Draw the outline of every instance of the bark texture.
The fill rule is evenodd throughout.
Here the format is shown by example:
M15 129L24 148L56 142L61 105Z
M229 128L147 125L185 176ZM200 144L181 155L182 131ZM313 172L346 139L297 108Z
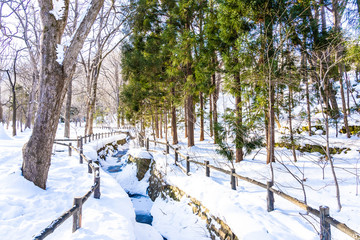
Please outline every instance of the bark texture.
M64 100L68 84L74 73L76 60L79 53L99 11L103 4L104 0L95 0L91 1L88 11L77 29L71 42L65 53L62 64L58 63L56 49L61 40L67 21L69 5L69 0L64 0L64 13L62 17L57 19L50 12L53 8L52 0L39 0L40 13L43 27L41 41L40 82L40 102L36 117L32 134L28 142L23 148L23 157L22 172L24 177L41 188L46 190L46 183L51 162L51 157L52 147L57 129L61 107Z
M64 133L64 137L69 138L70 136L70 128L71 112L72 94L72 80L71 80L68 87L66 102L65 111L65 120Z
M241 88L241 83L239 73L236 73L234 79L235 77L235 83L236 95L235 99L236 113L236 127L238 128L236 134L236 157L234 161L239 162L243 160L244 155L242 147L243 143L243 139L242 124L242 107Z

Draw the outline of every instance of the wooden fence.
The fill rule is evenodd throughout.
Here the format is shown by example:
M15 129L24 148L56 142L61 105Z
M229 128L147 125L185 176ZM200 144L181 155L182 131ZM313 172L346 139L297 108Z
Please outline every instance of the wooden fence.
M72 154L72 150L76 151L79 154L80 164L82 164L84 159L88 165L88 173L93 173L94 177L94 183L86 194L81 197L74 198L73 206L50 224L37 235L34 238L34 240L39 240L43 239L52 233L57 228L69 218L73 215L73 224L72 231L74 232L81 227L82 217L82 206L93 193L94 199L100 199L101 194L100 191L100 171L99 166L89 159L83 154L83 143L89 142L100 139L120 134L127 134L127 132L119 131L110 131L112 132L107 132L88 135L79 137L75 139L55 139L54 144L56 144L68 147L69 156L73 155ZM72 144L72 142L76 142L79 148L75 148ZM67 144L62 142L71 142Z
M227 170L223 169L209 164L209 161L200 162L195 160L190 159L190 157L179 152L177 148L169 144L169 142L160 142L146 138L146 142L144 144L147 150L150 150L150 142L152 142L156 145L157 144L165 146L165 153L170 155L170 148L174 151L175 156L175 160L174 164L180 168L186 175L190 175L190 165L191 163L205 167L205 175L210 178L210 169L221 172L229 176L232 190L236 190L236 178L256 185L267 190L267 211L269 212L274 210L274 194L275 194L287 200L301 208L312 214L320 219L320 240L331 240L331 230L330 226L332 226L356 240L360 240L360 234L354 230L350 228L345 224L340 222L329 215L329 207L325 206L320 206L318 210L309 206L302 201L295 198L287 194L273 188L273 182L269 181L265 184L250 178L236 174L235 169ZM186 167L183 167L180 163L181 158L186 161Z

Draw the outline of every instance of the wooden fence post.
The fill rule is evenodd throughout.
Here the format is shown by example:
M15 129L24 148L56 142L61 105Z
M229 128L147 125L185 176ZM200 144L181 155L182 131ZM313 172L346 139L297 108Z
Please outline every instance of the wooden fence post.
M205 161L206 173L206 177L210 177L210 169L208 165L209 165L209 161Z
M177 153L178 149L179 148L175 148L175 166L177 164L178 160L178 151Z
M93 134L90 134L88 135L89 139L89 144L91 141L91 135Z
M71 146L72 148L72 144L70 141L68 149L69 156L72 156L72 150Z
M95 134L93 132L92 136L92 140L94 140L94 138Z
M270 212L274 210L274 195L272 191L270 191L270 189L273 185L273 182L271 181L267 181L267 211Z
M95 167L94 174L94 184L97 183L97 186L94 191L94 198L99 199L100 199L100 194L101 196L100 189L100 172L99 167Z
M149 138L147 138L146 141L146 149L148 152L149 148Z
M234 175L233 174L235 173L235 169L233 169L235 168L231 169L231 186L232 190L236 190L236 180Z
M189 156L186 156L186 171L188 175L190 172L190 167Z
M323 240L331 240L331 233L330 224L326 221L326 217L330 216L329 215L329 207L325 206L321 206L319 207L320 213L320 239Z
M82 157L83 153L83 137L80 137L80 164L84 163L83 162L83 155Z
M169 141L167 141L166 146L166 154L169 154Z
M89 160L88 163L88 173L92 174L90 173L92 173L92 169L91 164L92 164L92 160Z
M87 136L85 134L84 138L84 142L82 143L86 144L87 142Z
M78 206L77 207L77 209L73 214L73 225L72 232L74 232L78 229L81 228L82 218L82 198L74 198L74 205Z

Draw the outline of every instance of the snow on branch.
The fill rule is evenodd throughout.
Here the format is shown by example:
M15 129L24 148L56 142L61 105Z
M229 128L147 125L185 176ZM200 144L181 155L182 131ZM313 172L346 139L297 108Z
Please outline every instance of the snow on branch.
M63 18L65 10L65 5L64 0L52 0L53 5L53 9L48 13L52 14L55 18L57 20L61 20Z

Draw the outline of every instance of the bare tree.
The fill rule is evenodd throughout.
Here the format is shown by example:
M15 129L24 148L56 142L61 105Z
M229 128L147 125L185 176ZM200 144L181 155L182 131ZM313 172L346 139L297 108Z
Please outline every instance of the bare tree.
M97 28L92 33L92 35L89 41L87 52L87 57L83 54L81 54L81 63L84 69L86 77L87 103L85 134L93 134L93 123L95 111L95 105L97 97L97 87L103 61L104 61L109 54L115 50L118 46L130 33L126 34L121 33L121 28L131 14L125 6L116 6L113 1L111 5L102 7L97 23Z
M61 42L68 17L69 5L69 0L60 1L54 6L52 0L39 0L40 13L43 29L41 37L40 90L40 102L36 117L32 134L27 144L24 145L22 171L24 177L41 188L46 189L46 183L51 160L52 145L54 141L61 109L68 85L75 71L75 66L78 55L93 24L105 0L93 0L89 3L89 7L79 26L70 40L67 48L65 49Z
M339 63L345 59L341 58L337 58L335 62L329 62L330 56L334 56L337 52L338 47L338 43L334 42L329 44L326 48L321 51L317 51L316 54L311 55L314 59L313 63L315 62L319 64L315 66L313 64L313 69L317 70L313 72L318 82L319 89L320 95L321 93L320 99L322 114L325 121L326 141L326 152L325 152L327 159L330 163L331 168L334 180L336 190L336 194L338 206L338 210L340 211L342 207L340 197L340 190L335 170L332 157L330 153L329 128L329 114L330 114L328 110L330 109L329 102L329 95L330 97L329 91L327 87L326 81L330 81L328 76L333 68L335 68Z
M11 17L10 23L6 25L2 30L3 35L10 41L22 42L26 49L28 53L30 65L32 70L30 77L32 81L31 87L29 93L29 98L27 107L25 128L30 128L34 116L36 101L36 96L38 91L39 77L38 60L39 62L39 45L40 23L36 19L37 12L36 12L33 1L28 0L26 1L16 0L14 1L8 1L3 3L10 11L9 18Z
M69 83L69 87L68 87L66 100L65 111L65 118L64 137L70 138L70 122L71 114L72 94L72 87L73 79L71 79ZM79 16L79 7L78 0L74 0L76 1L72 4L69 5L73 8L72 9L74 14L72 21L72 26L68 25L69 26L66 32L70 37L76 30L77 24Z
M109 108L114 108L111 112L116 113L116 117L117 127L119 128L121 124L122 113L121 112L121 108L120 91L124 84L121 76L120 67L120 52L114 51L105 63L102 70L105 81L105 86L109 86L106 88L102 88L103 93L101 99L107 96L109 96L112 101L108 101Z

